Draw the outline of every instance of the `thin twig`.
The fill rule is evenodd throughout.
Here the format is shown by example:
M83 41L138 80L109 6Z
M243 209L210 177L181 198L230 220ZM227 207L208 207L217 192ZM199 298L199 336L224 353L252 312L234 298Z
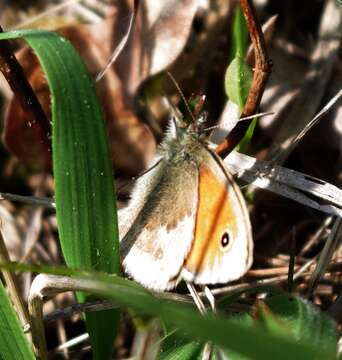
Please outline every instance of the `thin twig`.
M256 13L251 0L240 0L241 7L245 17L249 31L255 54L255 68L251 87L247 99L242 115L243 116L249 116L256 112L259 105L269 76L271 72L271 64L269 60L262 30L259 22L257 19Z
M14 194L6 193L0 193L0 201L3 200L11 201L37 206L43 206L43 207L55 209L55 204L53 199L49 198L42 197L28 196L23 196Z
M226 294L232 295L238 293L242 293L242 292L266 286L276 285L284 281L288 281L288 274L282 275L270 278L260 280L253 282L227 286L220 288L210 290L215 295L223 294L228 295ZM306 272L311 265L316 262L316 258L313 258L306 263L300 268L298 270L293 277L294 281L302 276L306 275ZM203 293L198 294L202 297L206 295Z
M65 319L69 318L74 315L87 311L87 312L107 310L112 309L120 307L112 301L108 300L93 300L93 301L81 303L76 303L64 308L54 310L54 311L44 317L44 323L48 324L56 321L59 319Z
M49 139L51 132L50 122L48 120L33 90L26 77L22 68L11 49L11 43L7 40L0 40L0 69L20 104L23 110L31 115L33 119L35 119L31 126L36 128L39 133L41 143L45 145L46 149L50 149L50 143ZM47 155L47 161L49 163L50 155ZM0 26L0 32L3 32L2 28ZM51 154L48 151L47 154Z

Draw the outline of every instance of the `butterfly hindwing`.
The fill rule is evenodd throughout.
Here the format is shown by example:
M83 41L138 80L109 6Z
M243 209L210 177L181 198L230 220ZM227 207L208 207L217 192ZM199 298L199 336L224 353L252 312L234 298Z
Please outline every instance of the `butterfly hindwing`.
M237 279L243 275L251 265L252 259L252 239L250 222L245 202L239 189L230 174L226 172L222 163L212 154L208 152L207 159L199 166L199 194L198 209L196 219L195 236L192 247L184 264L182 275L183 279L199 284L208 284L223 283Z
M191 247L194 233L198 195L198 167L192 163L170 165L162 160L159 166L138 180L137 189L146 189L145 194L140 194L139 204L134 200L125 211L126 216L130 215L130 206L135 213L134 219L130 221L130 226L123 227L124 235L121 241L121 253L125 270L137 281L150 288L162 290L174 287L178 280L183 263ZM133 194L133 199L137 199L137 194ZM139 211L134 210L138 205Z

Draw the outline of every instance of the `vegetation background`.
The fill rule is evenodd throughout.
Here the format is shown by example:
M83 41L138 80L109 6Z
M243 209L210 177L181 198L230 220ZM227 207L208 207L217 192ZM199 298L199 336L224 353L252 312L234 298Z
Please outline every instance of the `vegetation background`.
M1 230L4 243L1 247L1 261L11 260L21 263L50 265L65 264L79 268L89 267L111 273L120 273L116 238L105 246L106 239L117 232L114 212L126 204L134 178L145 169L163 136L171 111L170 102L182 107L180 95L164 71L172 72L187 99L192 94L206 94L205 107L211 123L224 122L224 136L237 122L246 99L255 62L248 38L248 30L238 1L168 0L162 1L51 1L2 2L0 23L4 31L32 29L51 30L70 40L76 52L63 40L45 33L19 33L26 41L14 41L11 45L42 107L42 113L31 103L18 73L8 68L6 42L0 42L0 68L6 77L0 81L2 136L0 170L0 190L3 200L0 204ZM210 355L217 357L255 358L294 357L311 359L318 350L317 358L336 358L341 318L341 222L342 194L339 188L341 180L341 64L342 4L335 0L297 1L254 0L257 18L264 29L267 52L273 64L259 110L272 113L253 122L254 131L238 150L268 164L276 173L270 180L259 167L239 178L247 200L253 227L255 251L253 268L239 282L213 288L219 314L217 318L196 316L197 310L189 309L187 290L181 285L175 293L164 295L162 299L119 277L109 278L91 274L99 283L88 285L91 292L115 299L115 310L87 313L87 325L72 292L62 292L44 303L45 330L48 353L40 353L41 357L81 359L131 358L202 359ZM15 349L21 349L22 359L34 356L13 316L12 310L2 289L1 332L4 340L0 345L1 358L12 359ZM23 326L28 319L26 302L32 292L33 273L27 271L14 277L4 269L3 279ZM94 80L126 36L127 40L121 52L99 82ZM103 310L109 304L79 293L78 300L94 303ZM319 111L331 101L327 112L311 130L310 122ZM243 170L241 163L227 160L231 170ZM305 136L297 145L292 142L304 128ZM84 280L90 280L85 273L67 273ZM56 195L58 226L54 207L49 200ZM115 176L117 195L112 190L112 168ZM280 165L301 173L281 172ZM102 118L102 109L110 148L107 145ZM70 135L67 128L72 120L74 124ZM99 103L92 91L94 82ZM86 327L91 332L91 342L86 334ZM57 134L69 134L58 141ZM78 283L71 290L83 290ZM51 118L54 137L51 144ZM84 220L90 206L93 212ZM51 272L63 274L60 267ZM8 82L17 92L14 97ZM77 57L78 52L87 68ZM134 14L134 26L129 29Z

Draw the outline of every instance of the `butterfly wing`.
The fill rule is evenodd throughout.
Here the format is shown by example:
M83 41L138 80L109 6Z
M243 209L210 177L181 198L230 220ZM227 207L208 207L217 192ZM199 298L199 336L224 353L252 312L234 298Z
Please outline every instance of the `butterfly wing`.
M151 192L158 181L160 175L164 168L165 164L161 156L157 155L153 160L149 167L149 169L143 176L139 176L132 191L131 198L128 205L118 211L119 233L120 237L120 241L124 238L128 231L132 226L139 213L140 213L146 201L147 196Z
M171 165L167 162L162 160L159 165L138 180L132 196L132 201L125 211L126 216L130 216L130 210L134 211L129 221L119 227L122 232L121 253L125 270L137 281L147 287L157 290L164 290L172 288L177 284L184 260L190 250L194 235L196 212L198 197L198 167L193 163Z
M228 172L224 168L224 164L207 150L207 154L199 168L199 198L194 240L192 247L186 260L181 275L183 279L199 284L210 284L223 283L240 278L251 266L253 246L249 217L244 199L238 187Z

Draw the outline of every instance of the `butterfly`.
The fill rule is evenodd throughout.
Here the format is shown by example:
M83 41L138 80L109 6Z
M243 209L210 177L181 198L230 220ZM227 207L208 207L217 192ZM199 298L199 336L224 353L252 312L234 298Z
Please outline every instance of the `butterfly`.
M209 148L209 135L205 128L207 116L199 116L188 120L173 118L166 134L151 164L151 169L138 179L132 192L131 200L126 208L121 211L119 225L121 257L125 271L135 280L148 288L160 291L172 289L182 280L195 284L205 285L224 283L238 279L250 268L253 258L253 244L249 217L245 201L237 185L219 157Z

